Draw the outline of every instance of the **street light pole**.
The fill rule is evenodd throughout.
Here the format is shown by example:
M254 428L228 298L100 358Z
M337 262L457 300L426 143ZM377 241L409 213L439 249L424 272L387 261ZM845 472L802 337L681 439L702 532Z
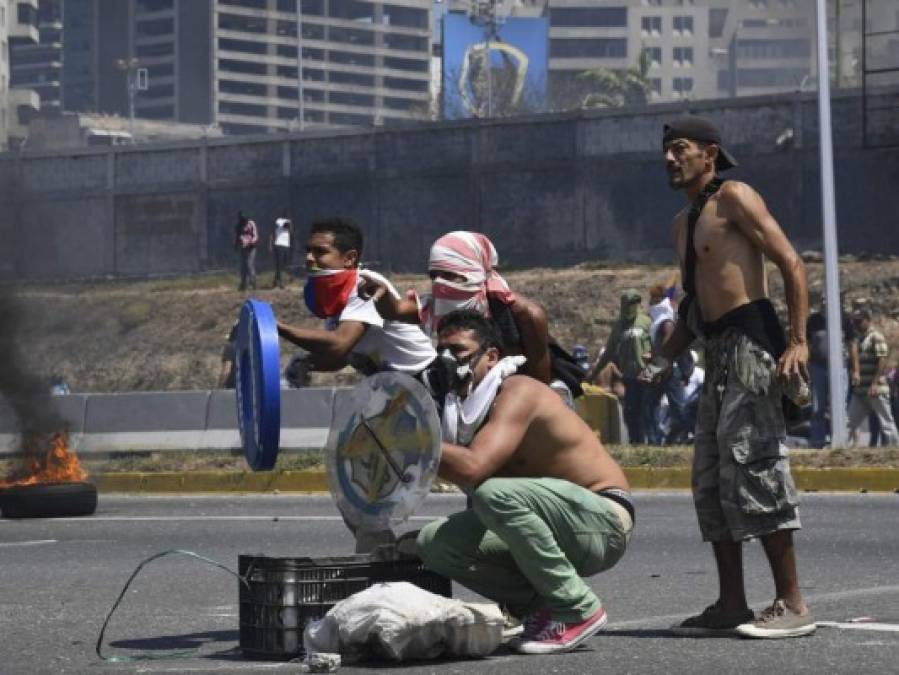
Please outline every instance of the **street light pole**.
M829 70L828 51L826 0L816 0L818 77L819 141L820 152L826 300L826 320L828 340L828 372L830 396L831 426L831 447L845 447L847 433L844 403L846 399L842 374L842 330L841 301L839 289L838 249L835 206Z
M116 64L119 69L125 72L126 76L126 84L129 102L129 133L132 144L134 140L135 102L135 97L138 86L138 67L139 63L138 58L132 57L127 59L117 59Z

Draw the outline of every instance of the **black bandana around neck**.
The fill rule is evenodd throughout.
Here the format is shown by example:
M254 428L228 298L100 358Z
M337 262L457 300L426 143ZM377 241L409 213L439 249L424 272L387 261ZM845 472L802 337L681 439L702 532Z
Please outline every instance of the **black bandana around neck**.
M705 185L692 204L688 215L683 287L685 293L689 296L695 296L695 270L696 264L695 241L695 233L696 225L702 210L711 196L717 192L724 182L721 178L715 177Z

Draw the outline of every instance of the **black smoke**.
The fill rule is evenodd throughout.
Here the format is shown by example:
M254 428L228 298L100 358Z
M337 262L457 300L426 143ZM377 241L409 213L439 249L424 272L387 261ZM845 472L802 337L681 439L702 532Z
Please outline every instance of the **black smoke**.
M29 370L26 366L21 330L26 316L25 306L22 300L9 290L0 289L0 394L12 411L17 423L17 430L24 438L64 431L65 423L58 413L51 393L48 379Z

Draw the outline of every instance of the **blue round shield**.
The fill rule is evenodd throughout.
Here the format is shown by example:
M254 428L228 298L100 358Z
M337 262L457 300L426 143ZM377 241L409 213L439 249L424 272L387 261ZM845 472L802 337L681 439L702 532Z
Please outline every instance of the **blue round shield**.
M280 376L279 345L276 320L270 305L251 298L242 307L238 323L235 360L236 368L236 397L238 424L246 460L254 471L270 470L275 466L280 442Z

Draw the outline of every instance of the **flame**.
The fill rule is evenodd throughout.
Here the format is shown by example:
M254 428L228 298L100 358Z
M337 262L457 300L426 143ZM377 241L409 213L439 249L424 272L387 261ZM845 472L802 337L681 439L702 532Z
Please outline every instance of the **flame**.
M26 444L26 451L20 467L10 473L5 481L0 481L0 488L35 484L81 482L87 477L87 473L81 466L76 454L68 446L68 434L63 432L53 434L49 437L37 435L30 438ZM49 449L44 449L49 443Z

